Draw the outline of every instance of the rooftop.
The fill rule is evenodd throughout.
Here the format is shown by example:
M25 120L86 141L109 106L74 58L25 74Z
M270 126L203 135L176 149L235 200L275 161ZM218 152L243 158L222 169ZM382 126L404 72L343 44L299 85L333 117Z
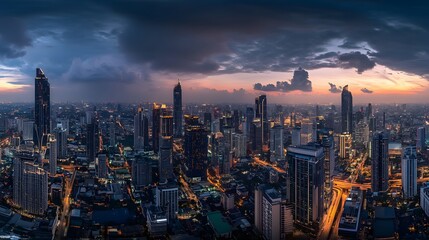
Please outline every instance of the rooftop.
M219 211L215 211L217 212L210 212L207 214L208 220L210 224L213 228L217 235L223 235L231 232L232 231L232 227L223 216Z

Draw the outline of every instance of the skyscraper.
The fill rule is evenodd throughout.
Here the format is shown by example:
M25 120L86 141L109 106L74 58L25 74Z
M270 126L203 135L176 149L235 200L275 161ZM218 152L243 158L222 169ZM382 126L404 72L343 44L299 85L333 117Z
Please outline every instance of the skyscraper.
M141 154L137 155L135 160L132 163L132 181L134 186L138 189L139 189L148 185L152 184L153 178L152 179L153 173L153 171L152 171L154 167L158 166L159 157L152 151L148 151Z
M57 162L58 152L57 154L58 149L58 145L54 135L50 135L49 144L49 172L50 176L55 176L56 174L57 166Z
M386 191L388 188L388 138L388 134L384 132L375 132L372 139L371 150L371 158L372 162L371 169L372 179L371 183L372 191L375 192Z
M420 127L417 129L417 133L416 146L418 151L421 151L425 149L425 144L426 140L425 129L424 127Z
M158 104L154 103L153 105L152 114L152 147L154 152L155 150L156 154L159 150L159 138L161 129L160 128L161 120L161 116L166 109L166 106L163 104Z
M178 82L178 84L174 87L173 94L173 108L174 128L174 137L178 137L182 136L183 126L182 128L183 123L183 119L182 100L182 91L180 82Z
M178 193L178 189L177 185L173 184L165 184L167 185L163 185L157 186L156 191L156 206L164 208L167 214L168 220L170 222L174 219L175 219L178 212L178 199L179 201Z
M143 110L140 106L135 116L134 117L134 149L137 150L144 149L144 147L148 145L147 141L148 139L147 132L148 127L147 125L148 121L146 116L144 114Z
M290 202L293 206L294 210L294 219L297 226L317 234L323 216L324 204L324 150L320 145L312 144L303 146L295 147L288 147L287 156L287 160L289 165L288 172L289 194L287 194Z
M353 131L353 101L352 94L348 89L348 85L347 85L343 87L343 88L341 96L341 116L342 132L352 133Z
M89 162L94 162L96 158L96 156L99 150L99 144L100 146L99 137L99 130L98 119L94 118L93 118L90 124L87 124L87 137L86 141L87 141L86 149L87 157Z
M343 159L346 159L350 157L350 152L352 148L352 138L351 134L347 133L341 133L339 137L339 157Z
M55 132L55 136L57 147L56 152L57 150L57 157L61 159L66 158L67 154L67 134L66 130L61 127L59 128L57 128L53 131Z
M96 167L97 177L100 178L106 178L108 173L108 168L107 163L108 159L106 154L104 152L103 154L99 153L96 159Z
M275 161L280 161L284 160L284 147L283 126L281 125L277 125L273 127L272 127L270 131L270 149L271 155L270 159L272 162Z
M42 146L46 146L48 134L50 133L50 85L47 78L41 68L36 68L35 89L35 108L34 112L35 124L33 138L34 144L40 148Z
M192 125L186 126L185 134L184 139L184 153L186 160L187 176L192 178L196 177L203 178L205 177L205 171L207 166L206 161L207 161L207 157L208 141L207 132L202 125L198 124L199 125Z
M245 133L248 137L250 136L251 128L254 118L254 112L253 108L249 107L247 107L246 110L246 116L245 129Z
M13 180L13 197L14 203L21 207L27 213L39 215L44 215L45 212L48 206L48 175L38 163L36 163L39 156L34 155L31 153L22 152L16 154L13 164L14 173Z
M261 121L261 127L262 125L261 131L262 143L263 145L268 143L268 135L269 137L268 128L268 120L267 103L267 99L266 95L261 95L255 98L255 118L259 118Z
M401 165L402 185L405 199L406 198L412 198L417 195L417 160L416 147L412 146L408 146L403 149L403 156L401 161Z

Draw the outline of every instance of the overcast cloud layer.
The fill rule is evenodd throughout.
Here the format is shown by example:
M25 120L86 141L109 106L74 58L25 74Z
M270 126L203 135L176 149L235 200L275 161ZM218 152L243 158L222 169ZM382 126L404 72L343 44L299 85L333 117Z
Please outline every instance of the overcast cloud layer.
M126 100L141 99L137 91L129 91L127 98L113 99L119 87L144 86L145 90L158 87L156 75L168 74L173 82L180 76L204 76L237 73L275 71L284 72L296 70L301 67L311 74L311 70L321 68L333 68L354 69L358 75L379 65L427 78L429 74L429 24L428 5L424 0L413 4L402 1L281 1L266 0L262 1L243 0L235 1L209 1L190 0L186 1L84 0L67 1L49 0L5 0L0 9L0 78L15 77L10 83L24 86L32 83L35 67L44 67L49 78L55 80L59 89L86 89L72 94L64 90L62 98L80 100L82 93L88 100L98 100L111 93L112 100ZM288 92L293 90L312 91L311 81L307 79L290 82L286 79L273 79L274 84L253 86L255 90ZM335 93L341 91L341 87L330 84L330 92ZM364 88L361 92L370 93L374 91ZM98 87L104 83L103 91Z

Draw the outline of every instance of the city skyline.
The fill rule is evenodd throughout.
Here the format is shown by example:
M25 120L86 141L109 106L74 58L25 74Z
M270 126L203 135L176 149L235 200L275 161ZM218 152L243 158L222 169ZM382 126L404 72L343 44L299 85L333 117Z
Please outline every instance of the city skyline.
M171 1L167 2L131 1L121 4L116 1L82 1L79 7L64 1L41 0L21 3L6 1L7 8L0 10L6 24L0 24L0 84L1 102L31 102L33 89L32 82L34 69L40 67L49 75L53 93L51 97L53 102L71 102L83 100L93 102L140 102L145 101L172 102L171 89L179 78L183 84L183 102L228 103L244 103L261 94L268 94L271 103L294 103L298 104L317 103L339 103L338 95L342 86L349 85L357 104L368 102L379 103L390 103L392 98L398 103L427 103L428 85L428 70L425 64L429 58L426 42L429 38L425 6L402 3L389 4L365 2L360 4L329 1L325 4L309 2L249 1L217 2ZM294 71L302 67L307 73L307 78L294 75ZM158 11L164 12L161 17L153 13Z

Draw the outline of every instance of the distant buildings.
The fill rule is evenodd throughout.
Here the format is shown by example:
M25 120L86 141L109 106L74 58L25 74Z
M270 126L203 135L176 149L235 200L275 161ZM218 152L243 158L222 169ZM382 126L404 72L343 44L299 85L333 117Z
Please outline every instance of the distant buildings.
M372 176L371 183L372 191L375 192L386 191L388 188L388 144L389 138L387 133L383 132L375 132L372 139L371 150L371 155L370 153L372 163L371 164L371 172Z
M409 146L404 148L403 152L403 156L401 162L401 167L402 183L404 195L404 197L408 198L412 198L417 195L417 158L416 147L412 146Z
M348 85L346 85L345 87L344 85L341 95L341 122L342 126L341 130L342 132L353 133L353 101L352 94L348 89Z
M287 152L287 160L289 165L288 172L288 185L290 186L289 190L288 199L293 207L295 225L301 228L314 233L318 231L323 216L324 206L324 154L323 147L316 144L309 144L311 145L299 146L289 146Z
M50 122L51 118L50 103L50 85L46 76L41 68L36 68L35 89L35 109L34 111L35 125L33 137L34 144L40 148L42 146L46 146L48 135L50 132Z

